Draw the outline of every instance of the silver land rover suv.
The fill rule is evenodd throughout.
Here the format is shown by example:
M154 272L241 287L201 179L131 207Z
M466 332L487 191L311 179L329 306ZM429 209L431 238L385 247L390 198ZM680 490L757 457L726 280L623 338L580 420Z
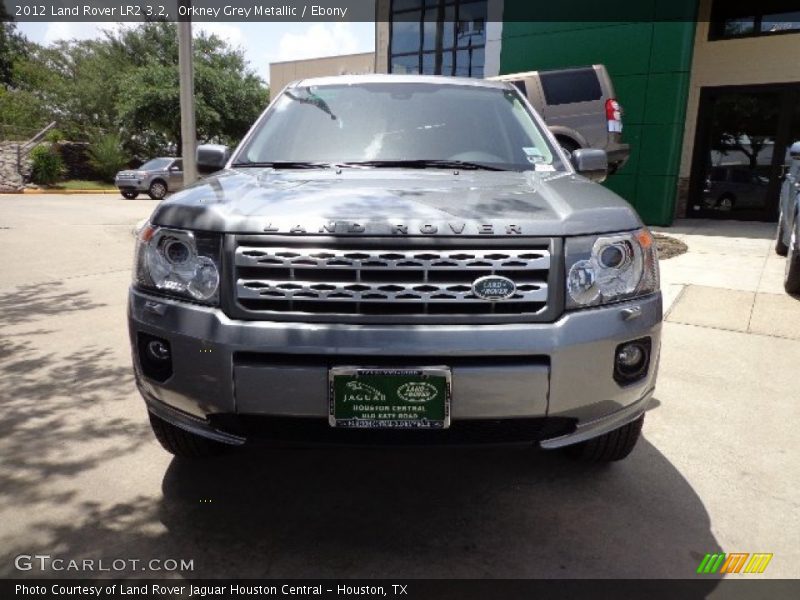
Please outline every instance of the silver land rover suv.
M115 184L124 198L129 199L134 199L141 193L147 193L151 199L160 200L164 198L168 192L179 191L183 186L183 173L182 160L178 158L161 157L150 160L136 170L125 170L118 172L115 178Z
M157 438L170 453L197 458L257 439L345 443L536 442L546 449L568 448L573 455L601 462L627 457L637 441L655 383L659 356L662 308L656 251L652 237L628 203L597 183L605 177L607 162L604 150L578 149L568 158L524 96L512 83L423 76L368 75L313 79L292 83L277 96L232 155L224 147L202 146L197 153L202 167L223 169L161 202L138 235L133 281L129 298L129 326L136 380Z

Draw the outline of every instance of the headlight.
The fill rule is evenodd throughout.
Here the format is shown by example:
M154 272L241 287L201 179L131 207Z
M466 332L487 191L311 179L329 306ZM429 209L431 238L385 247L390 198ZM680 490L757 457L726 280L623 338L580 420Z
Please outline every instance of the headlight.
M612 235L572 238L567 239L567 261L566 268L567 308L579 308L609 303L653 293L659 289L659 279L657 253L653 237L646 228L632 232Z
M218 268L219 254L219 237L211 234L198 234L188 231L154 227L149 224L142 228L137 237L134 271L134 284L139 287L151 289L209 304L217 304L220 277Z

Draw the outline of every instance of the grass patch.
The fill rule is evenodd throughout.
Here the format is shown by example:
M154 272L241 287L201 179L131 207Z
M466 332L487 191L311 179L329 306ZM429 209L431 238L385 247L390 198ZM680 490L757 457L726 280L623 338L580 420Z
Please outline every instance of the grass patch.
M68 180L48 187L48 189L63 190L80 190L103 191L114 191L118 188L112 184L103 182L84 180Z

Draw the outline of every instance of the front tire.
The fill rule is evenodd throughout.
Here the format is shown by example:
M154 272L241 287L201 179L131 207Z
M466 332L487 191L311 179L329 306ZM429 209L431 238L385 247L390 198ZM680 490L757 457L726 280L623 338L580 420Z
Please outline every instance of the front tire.
M162 180L157 180L152 182L149 188L148 194L152 200L160 200L164 198L167 192L167 186Z
M139 196L138 192L134 191L122 191L121 194L124 198L131 200L135 199Z
M718 199L716 206L717 209L724 212L730 212L734 209L735 205L735 197L730 194L725 194Z
M798 238L798 228L800 228L800 221L796 222L791 235L786 262L784 282L784 287L786 292L792 295L800 294L800 250Z
M587 462L598 463L619 461L627 457L631 452L639 439L645 416L644 414L636 420L606 434L566 448L566 452L570 457Z
M208 458L222 454L229 448L225 445L189 432L174 425L149 412L150 424L155 436L163 448L168 452L179 458L192 459Z

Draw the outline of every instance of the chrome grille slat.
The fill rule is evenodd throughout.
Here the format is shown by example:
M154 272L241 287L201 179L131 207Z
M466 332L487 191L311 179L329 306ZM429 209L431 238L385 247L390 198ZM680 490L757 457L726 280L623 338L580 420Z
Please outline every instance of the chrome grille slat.
M303 281L282 282L266 280L238 279L237 284L238 297L244 299L260 299L266 297L270 299L298 300L323 300L331 302L422 302L429 303L444 302L455 303L472 302L486 304L487 301L472 295L471 287L464 284L449 285L445 284L415 283L370 284L342 282L330 282L325 284ZM502 302L547 302L547 284L525 284L518 286L517 293Z
M471 251L455 250L448 252L419 251L415 252L383 252L348 250L329 250L274 248L264 248L241 246L236 250L235 265L243 267L319 267L329 269L421 269L425 271L436 270L469 269L521 269L548 270L550 265L550 253L546 250L502 251L494 250Z
M241 306L250 313L268 318L269 314L368 314L372 315L493 314L539 315L548 305L548 276L552 261L548 247L505 249L416 249L339 249L266 246L243 243L236 247L233 258L235 295ZM515 294L508 299L491 302L473 295L472 284L476 278L490 274L507 275L518 284Z

